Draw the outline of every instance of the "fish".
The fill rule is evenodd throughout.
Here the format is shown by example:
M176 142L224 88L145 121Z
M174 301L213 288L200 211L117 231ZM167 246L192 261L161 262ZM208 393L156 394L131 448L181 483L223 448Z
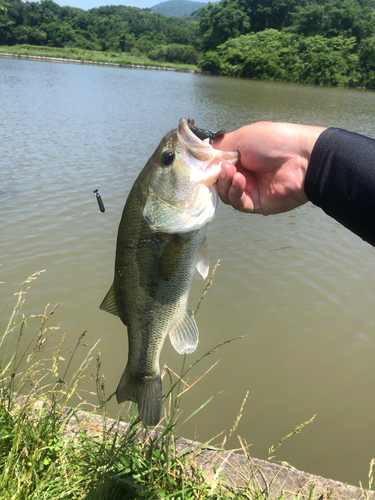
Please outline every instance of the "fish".
M166 134L138 176L127 198L118 230L113 283L100 306L102 310L118 316L127 327L128 339L128 360L116 391L117 402L132 401L137 403L139 416L143 423L149 426L156 426L161 419L162 407L162 385L159 363L160 354L165 340L168 335L173 346L179 354L191 353L197 348L199 335L198 328L188 301L191 284L196 269L206 279L209 269L209 257L206 233L208 223L214 217L218 201L216 182L220 174L222 161L229 161L235 164L238 160L238 153L215 150L210 143L210 136L203 140L194 133L194 120L181 118L177 128Z

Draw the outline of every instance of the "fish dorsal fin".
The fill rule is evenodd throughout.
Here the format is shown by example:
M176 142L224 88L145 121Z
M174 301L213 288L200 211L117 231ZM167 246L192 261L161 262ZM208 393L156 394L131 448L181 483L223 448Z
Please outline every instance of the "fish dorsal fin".
M205 280L207 276L209 271L209 250L207 241L206 236L203 240L198 252L198 257L197 261L196 268L199 273Z
M199 336L198 328L196 324L194 316L190 308L189 304L187 304L187 308L179 321L169 333L170 339L173 346L179 354L185 354L193 352L196 348L198 344Z
M119 316L119 314L116 302L114 287L113 283L101 304L99 308L109 313L114 315Z

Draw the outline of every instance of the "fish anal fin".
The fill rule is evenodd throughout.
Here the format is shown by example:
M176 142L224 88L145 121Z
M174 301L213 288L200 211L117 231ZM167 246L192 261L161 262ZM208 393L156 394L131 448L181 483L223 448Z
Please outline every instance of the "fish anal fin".
M182 317L174 327L169 333L170 340L173 346L178 353L183 354L194 352L198 344L199 338L199 334L197 325L193 314L188 304L187 307Z
M206 279L207 276L209 271L209 250L207 241L206 236L203 240L198 252L198 254L196 268L199 273L204 278L202 279Z
M120 316L118 310L116 302L114 287L113 283L99 307L100 309L117 316Z
M177 271L184 254L187 241L180 238L178 235L174 235L162 254L159 264L158 271L159 278L165 281L171 279L175 275Z
M138 410L139 416L143 423L150 426L154 426L157 425L161 418L162 408L162 385L161 378L159 373L154 376L141 376L133 377L127 367L122 376L116 391L117 402L121 403L125 401L132 401L138 404Z

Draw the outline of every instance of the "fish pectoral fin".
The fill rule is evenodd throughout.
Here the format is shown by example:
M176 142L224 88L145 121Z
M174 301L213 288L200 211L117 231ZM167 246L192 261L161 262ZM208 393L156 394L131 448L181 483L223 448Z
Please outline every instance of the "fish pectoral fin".
M163 253L159 262L158 272L159 278L165 281L172 278L176 273L178 269L180 263L183 258L187 241L182 239L177 235L174 235L170 242L165 249Z
M109 290L104 299L99 307L100 309L117 316L120 316L118 310L115 297L114 285L112 283L112 285Z
M197 325L193 314L190 308L189 304L187 304L187 308L185 312L182 317L174 327L169 333L169 336L172 344L176 351L181 354L185 354L193 352L196 348L198 344L199 338L199 334Z
M196 266L196 268L199 273L205 280L207 276L209 271L209 250L207 241L206 236L203 240L198 252L198 258Z

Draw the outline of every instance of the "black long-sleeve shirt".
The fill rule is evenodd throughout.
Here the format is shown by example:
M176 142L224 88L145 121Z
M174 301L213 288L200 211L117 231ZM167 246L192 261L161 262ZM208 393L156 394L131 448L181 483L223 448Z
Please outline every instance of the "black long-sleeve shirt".
M313 149L304 184L305 192L309 200L314 204L320 207L329 215L366 241L375 247L375 140L346 130L335 128L328 128L320 135Z

